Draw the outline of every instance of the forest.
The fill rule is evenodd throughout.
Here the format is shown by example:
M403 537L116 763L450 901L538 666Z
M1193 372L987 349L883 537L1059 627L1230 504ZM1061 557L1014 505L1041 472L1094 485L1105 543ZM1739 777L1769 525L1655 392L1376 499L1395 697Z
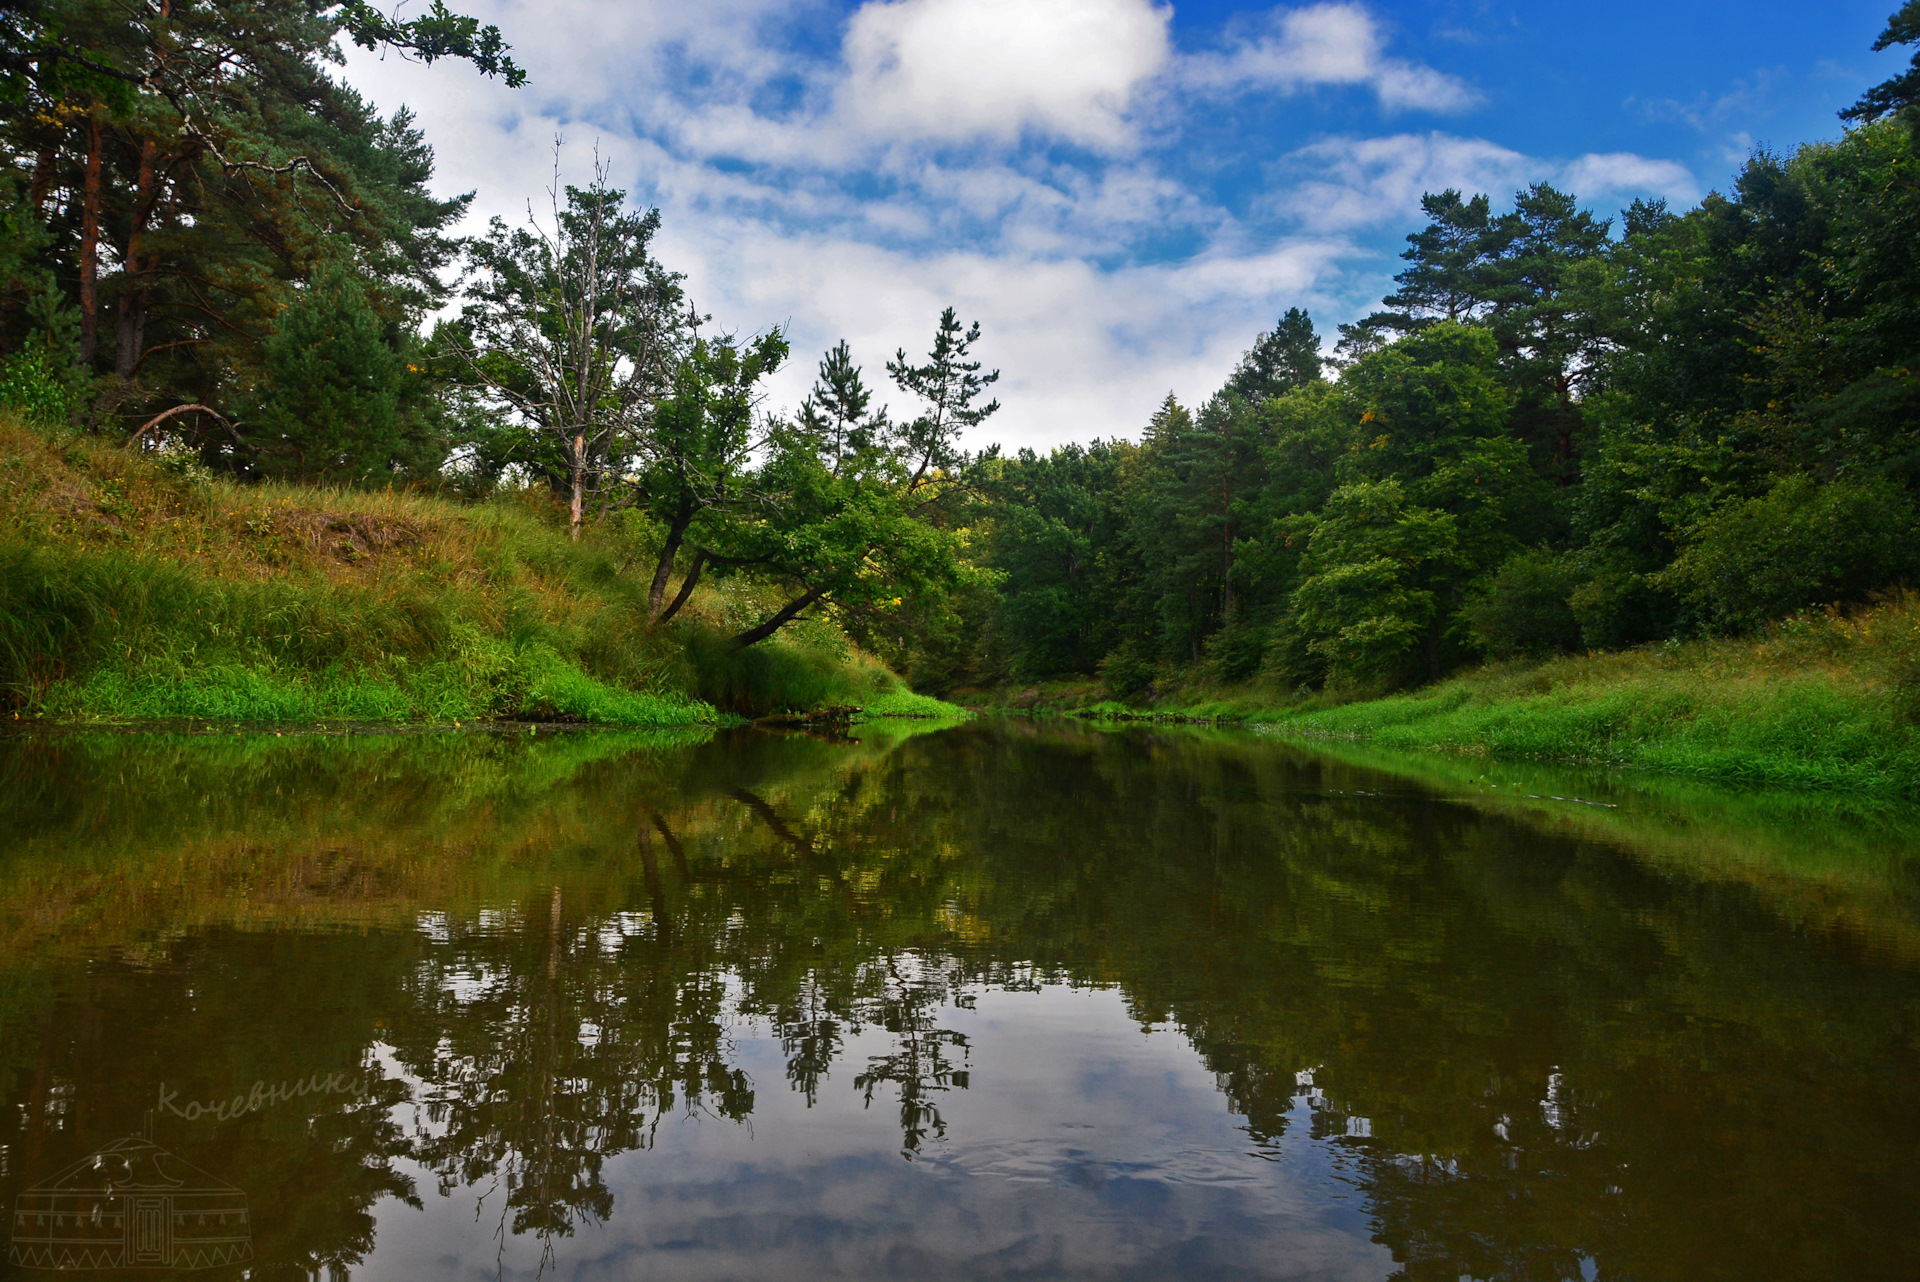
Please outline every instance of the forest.
M357 0L262 7L239 0L27 0L0 16L0 400L19 420L252 492L413 493L470 509L529 503L569 543L598 549L646 636L693 620L728 652L823 627L932 692L1078 677L1124 699L1193 683L1376 693L1425 684L1477 663L1748 633L1805 612L1844 609L1897 596L1919 565L1919 237L1920 61L1852 106L1840 137L1784 154L1756 150L1728 188L1683 211L1643 200L1608 218L1546 182L1512 193L1429 192L1392 292L1329 346L1307 313L1289 308L1202 404L1167 397L1144 423L1046 454L980 449L997 376L972 355L982 330L947 308L923 357L900 350L882 364L905 409L891 408L844 341L820 357L814 392L794 410L766 404L765 379L796 357L783 331L718 328L655 250L660 212L635 207L604 168L572 184L558 169L541 218L456 236L473 196L435 196L433 149L405 109L383 116L335 72L343 42L523 84L502 33L443 5L405 22ZM7 589L13 700L68 662L82 625L43 626L52 597ZM1894 14L1878 48L1920 43L1920 0ZM46 556L59 522L6 531Z
M1391 293L1362 321L1342 326L1330 361L1310 318L1294 308L1257 339L1224 386L1197 407L1167 397L1139 434L1005 459L982 485L994 504L985 557L999 575L998 598L982 609L985 661L1015 678L1096 673L1120 695L1183 672L1226 684L1262 677L1284 688L1394 688L1426 682L1478 660L1627 647L1679 637L1745 634L1796 612L1862 604L1898 590L1920 563L1914 503L1920 480L1920 266L1920 194L1914 152L1920 70L1863 96L1839 140L1749 158L1730 187L1684 212L1638 200L1612 221L1544 182L1514 193L1510 212L1484 193L1430 192ZM1880 47L1920 40L1920 3L1894 16Z

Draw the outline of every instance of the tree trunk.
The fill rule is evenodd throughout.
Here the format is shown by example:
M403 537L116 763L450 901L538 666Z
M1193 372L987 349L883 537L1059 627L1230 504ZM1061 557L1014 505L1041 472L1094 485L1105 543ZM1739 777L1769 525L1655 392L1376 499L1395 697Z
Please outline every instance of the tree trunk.
M154 169L155 146L151 138L142 141L132 223L123 260L124 285L117 307L115 373L123 379L131 378L138 366L144 343L144 327L147 316L149 263L142 262L141 252L145 227L157 202Z
M1227 523L1223 533L1223 577L1222 622L1223 626L1230 621L1233 604L1233 591L1231 582L1232 562L1232 541L1231 524Z
M30 183L29 196L34 218L37 222L44 222L45 204L51 188L58 151L57 147L47 147L39 152Z
M80 352L81 364L91 372L97 351L99 319L97 293L99 222L101 195L101 155L102 145L99 110L89 114L84 183L80 251L79 302L81 313Z
M707 556L705 548L696 549L693 562L687 571L680 588L674 599L658 617L656 623L663 624L675 616L691 595L701 576Z
M683 502L670 524L649 590L648 601L649 622L659 622L666 589L691 519L687 504Z
M769 637L825 595L825 589L812 589L789 603L767 620L753 628L732 637L729 644L734 649L744 649Z
M576 434L572 442L571 477L570 536L576 542L581 537L583 526L584 478L584 435Z

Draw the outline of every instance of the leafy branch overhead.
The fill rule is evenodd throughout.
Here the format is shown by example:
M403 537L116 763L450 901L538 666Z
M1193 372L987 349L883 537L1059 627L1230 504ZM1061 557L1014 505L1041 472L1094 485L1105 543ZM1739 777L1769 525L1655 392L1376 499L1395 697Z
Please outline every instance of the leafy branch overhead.
M383 14L365 0L347 0L339 6L339 23L358 47L371 50L389 48L427 64L446 58L467 61L486 76L500 78L510 87L522 87L528 76L508 55L509 48L496 25L481 25L477 19L449 11L442 0L433 0L427 15L406 22Z

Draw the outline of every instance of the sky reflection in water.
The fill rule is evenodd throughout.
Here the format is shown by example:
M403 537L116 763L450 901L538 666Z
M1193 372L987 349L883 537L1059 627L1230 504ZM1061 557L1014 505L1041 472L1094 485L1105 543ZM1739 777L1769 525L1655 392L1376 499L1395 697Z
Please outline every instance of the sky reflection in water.
M1920 900L1907 815L1834 803L1449 769L1423 778L1242 735L1042 728L1016 722L907 733L867 728L858 744L752 734L695 742L608 735L268 739L88 736L0 741L0 1190L11 1210L13 1274L56 1228L20 1218L54 1171L139 1133L245 1196L247 1260L195 1276L345 1271L354 1277L745 1277L1696 1278L1903 1276L1920 1262L1917 1180ZM158 1189L125 1192L86 1233L181 1262L200 1229ZM1527 809L1506 797L1610 789L1619 811Z

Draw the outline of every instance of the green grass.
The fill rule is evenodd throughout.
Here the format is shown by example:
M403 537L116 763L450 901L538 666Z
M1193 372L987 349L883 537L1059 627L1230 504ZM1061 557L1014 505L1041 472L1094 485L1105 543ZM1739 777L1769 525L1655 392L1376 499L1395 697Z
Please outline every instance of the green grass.
M1353 737L1388 747L1467 750L1504 758L1534 758L1634 767L1684 775L1797 787L1832 788L1920 795L1920 747L1910 726L1898 723L1886 701L1815 674L1754 688L1714 688L1709 684L1653 678L1636 684L1578 684L1532 695L1491 696L1467 682L1448 683L1430 692L1275 718L1274 725L1297 733Z
M1630 650L1488 666L1412 692L1377 698L1337 691L1292 695L1256 686L1222 689L1193 686L1146 705L1090 700L1063 686L1058 710L1094 720L1140 719L1215 721L1259 725L1308 739L1348 739L1393 750L1436 751L1507 760L1576 763L1774 786L1920 798L1920 600L1900 599L1848 615L1812 614L1783 621L1752 637L1664 643Z
M862 715L867 719L882 718L962 718L970 715L966 709L930 696L918 694L901 688L866 699L862 706Z
M1920 604L1901 600L1850 617L1812 616L1786 621L1753 638L1676 644L1482 669L1413 693L1333 707L1275 709L1248 717L1294 734L1351 738L1390 748L1462 751L1498 758L1568 761L1769 785L1920 797L1920 735L1914 698L1920 666Z
M733 652L722 637L768 612L780 589L739 576L701 587L671 627L647 628L644 574L660 533L631 513L591 525L582 541L567 538L562 513L545 491L519 491L477 504L420 494L245 486L143 457L94 438L34 429L0 415L0 707L17 716L116 721L184 717L242 721L559 719L638 727L680 725L906 695L897 676L854 649L828 620L803 619L761 645Z

